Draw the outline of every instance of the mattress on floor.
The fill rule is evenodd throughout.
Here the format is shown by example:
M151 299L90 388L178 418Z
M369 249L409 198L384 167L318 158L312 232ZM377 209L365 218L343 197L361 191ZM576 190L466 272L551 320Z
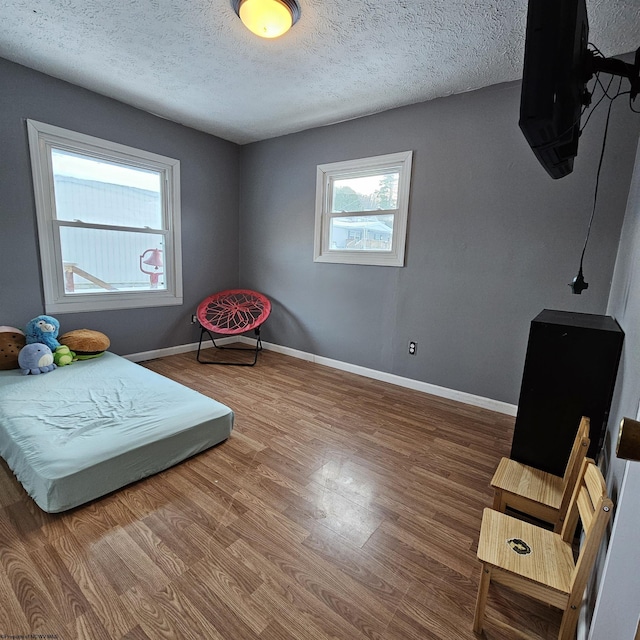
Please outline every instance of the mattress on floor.
M23 376L20 370L0 371L0 453L24 488L42 510L49 512L64 511L99 497L130 483L165 469L228 438L233 427L233 412L227 406L112 353L108 352L96 359L80 361L45 374Z

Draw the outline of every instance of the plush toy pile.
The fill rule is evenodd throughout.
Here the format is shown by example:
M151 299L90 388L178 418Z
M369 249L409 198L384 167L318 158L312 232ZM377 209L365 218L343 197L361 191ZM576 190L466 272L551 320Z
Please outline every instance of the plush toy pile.
M77 361L97 357L103 354L111 344L109 338L103 333L87 329L81 329L68 332L58 339L60 324L58 320L48 315L41 315L27 322L24 334L20 329L9 326L0 326L0 370L21 369L24 375L35 375L49 372L60 366L65 366Z

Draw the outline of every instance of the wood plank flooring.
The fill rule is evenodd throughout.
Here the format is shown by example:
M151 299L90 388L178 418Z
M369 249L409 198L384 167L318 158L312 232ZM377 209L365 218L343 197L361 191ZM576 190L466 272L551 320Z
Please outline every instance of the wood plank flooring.
M231 439L173 468L67 513L46 515L28 497L3 462L0 468L0 637L43 633L60 640L197 638L232 640L462 640L475 638L471 628L480 567L476 554L482 509L493 504L488 484L500 457L509 453L513 418L265 351L254 368L199 365L193 352L148 362L143 365L229 405L235 411L235 427ZM560 612L498 588L491 588L485 636L491 640L509 640L500 623L509 622L533 638L545 640L557 637Z

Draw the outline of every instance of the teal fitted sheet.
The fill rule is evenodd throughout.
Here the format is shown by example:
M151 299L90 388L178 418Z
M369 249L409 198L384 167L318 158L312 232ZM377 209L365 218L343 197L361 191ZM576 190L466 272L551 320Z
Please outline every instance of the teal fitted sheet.
M80 361L45 374L24 376L19 370L0 371L0 454L28 493L42 510L49 512L60 512L82 504L169 467L228 438L233 426L233 412L227 406L112 353L108 352L96 359Z

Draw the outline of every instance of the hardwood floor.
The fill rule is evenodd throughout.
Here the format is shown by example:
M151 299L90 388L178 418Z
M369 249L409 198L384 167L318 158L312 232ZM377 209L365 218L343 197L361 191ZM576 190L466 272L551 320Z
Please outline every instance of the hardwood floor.
M471 629L480 566L476 553L482 509L493 504L488 484L500 457L509 453L514 419L509 417L265 351L254 368L199 365L193 352L148 362L143 365L229 405L236 414L231 439L173 468L75 510L53 516L43 512L28 497L3 462L0 468L0 637L45 633L60 640L193 638L220 639L461 640L476 638ZM508 621L536 639L556 638L561 613L505 590L491 588L487 611L486 638L508 640L499 623Z

